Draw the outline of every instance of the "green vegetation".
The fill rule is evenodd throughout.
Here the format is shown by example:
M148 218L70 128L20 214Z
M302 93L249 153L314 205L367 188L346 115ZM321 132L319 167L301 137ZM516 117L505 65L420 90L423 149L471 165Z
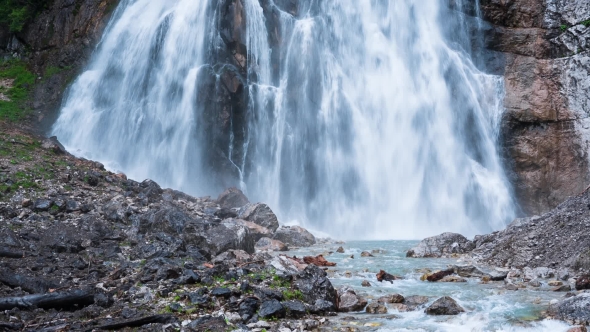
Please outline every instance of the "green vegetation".
M0 24L8 26L11 32L18 32L22 30L25 24L35 17L38 13L49 5L53 1L41 0L0 0Z
M563 32L565 32L568 28L568 26L564 24L560 26L560 30Z
M286 300L303 300L303 293L299 290L287 290L283 292L283 295Z
M580 22L580 23L586 27L590 27L590 19L587 19L587 20Z
M35 76L30 72L22 61L18 60L7 60L9 61L0 62L0 81L4 80L6 84L0 84L0 93L10 100L0 100L0 121L5 120L16 121L26 114L25 110L24 103L28 96L31 88L35 82ZM13 81L9 84L7 84L9 80Z

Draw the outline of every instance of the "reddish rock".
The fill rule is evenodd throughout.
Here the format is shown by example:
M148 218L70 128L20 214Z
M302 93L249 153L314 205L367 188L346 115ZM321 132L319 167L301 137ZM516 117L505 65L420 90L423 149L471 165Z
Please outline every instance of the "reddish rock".
M583 275L579 277L578 277L576 281L575 286L576 290L579 290L590 289L590 275Z
M323 255L319 255L315 257L309 256L304 256L303 261L307 264L312 264L318 266L336 266L336 263L330 262L328 262L323 256Z
M385 270L380 270L380 272L376 274L377 280L380 282L384 281L388 281L392 282L395 280L403 279L401 277L395 276L384 271Z

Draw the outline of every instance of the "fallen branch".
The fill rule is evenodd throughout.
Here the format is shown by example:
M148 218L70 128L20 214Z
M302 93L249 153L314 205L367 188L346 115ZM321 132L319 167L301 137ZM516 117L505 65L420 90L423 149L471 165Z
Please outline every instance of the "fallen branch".
M0 310L9 310L15 308L25 309L38 308L64 308L71 307L75 305L89 305L94 303L94 294L89 291L83 290L77 290L63 293L37 294L19 297L0 298Z
M6 323L0 322L0 329L1 331L12 330L20 330L22 329L24 325L21 323Z
M0 250L0 257L7 258L23 258L24 256L24 252L14 252L1 249Z
M15 273L9 270L0 271L0 282L12 288L20 287L23 290L29 293L37 294L41 293L45 293L51 288L57 288L58 284L49 280L38 278L33 278L23 275Z
M134 319L122 322L104 325L98 327L95 329L109 330L113 330L120 329L128 327L138 327L149 324L156 323L165 324L174 321L174 317L171 315L153 315L155 316L150 316L137 319Z

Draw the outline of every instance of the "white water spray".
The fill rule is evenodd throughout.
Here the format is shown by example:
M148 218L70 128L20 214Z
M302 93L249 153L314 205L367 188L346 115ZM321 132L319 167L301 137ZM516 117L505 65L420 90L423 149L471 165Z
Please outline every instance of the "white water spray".
M377 0L301 1L297 17L281 11L278 25L282 38L278 63L272 61L265 18L259 0L243 0L247 27L248 70L248 131L245 140L237 142L231 137L228 159L239 172L239 184L252 199L267 202L284 221L295 221L333 236L351 238L418 238L450 230L468 235L499 229L515 215L511 193L496 149L502 108L503 78L483 73L471 61L464 31L457 31L454 39L444 32L454 27L466 27L460 15L444 16L448 11L437 0ZM208 173L200 167L199 154L211 144L198 136L198 115L205 111L195 98L201 68L208 65L205 45L216 38L210 1L179 0L135 0L121 3L88 69L72 86L53 132L72 152L104 162L136 179L151 178L164 185L198 194L213 194L207 184ZM231 154L236 149L245 151L238 161Z

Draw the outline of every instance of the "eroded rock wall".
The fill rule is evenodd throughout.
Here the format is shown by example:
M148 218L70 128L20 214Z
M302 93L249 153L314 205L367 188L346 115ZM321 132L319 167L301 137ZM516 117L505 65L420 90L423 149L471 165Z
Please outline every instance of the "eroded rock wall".
M88 61L92 52L99 41L110 16L120 0L55 0L49 3L48 8L40 13L30 22L26 24L21 32L15 33L8 32L8 27L0 26L0 57L8 58L17 57L27 62L38 78L33 91L29 107L35 111L31 126L42 130L47 126L52 124L62 99L63 94L66 88Z
M506 109L502 129L505 156L510 170L511 179L524 212L528 214L540 214L556 206L570 196L580 193L590 184L589 157L590 121L588 117L590 110L590 10L590 2L582 0L482 0L480 4L483 18L494 26L485 36L488 49L499 52L502 58L506 87L505 105Z

